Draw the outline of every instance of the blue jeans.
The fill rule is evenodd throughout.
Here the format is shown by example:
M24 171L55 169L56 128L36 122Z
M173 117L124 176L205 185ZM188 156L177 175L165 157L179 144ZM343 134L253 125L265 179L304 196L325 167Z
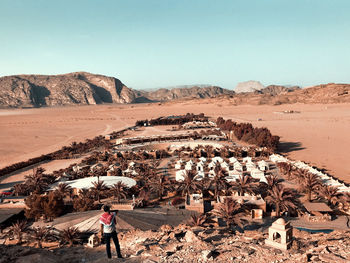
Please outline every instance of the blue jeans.
M115 231L111 233L104 233L104 238L106 245L106 250L108 258L111 258L111 253L110 242L111 238L112 238L115 245L118 258L121 258L122 256L120 251L120 247L118 237L116 232Z

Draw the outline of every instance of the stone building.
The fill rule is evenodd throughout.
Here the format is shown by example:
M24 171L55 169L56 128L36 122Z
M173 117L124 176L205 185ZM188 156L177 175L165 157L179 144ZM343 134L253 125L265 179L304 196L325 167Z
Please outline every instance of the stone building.
M278 218L272 225L269 229L269 236L267 240L265 240L265 244L278 249L286 250L290 248L292 244L293 238L292 232L292 228L289 222L284 222L286 221L282 218Z

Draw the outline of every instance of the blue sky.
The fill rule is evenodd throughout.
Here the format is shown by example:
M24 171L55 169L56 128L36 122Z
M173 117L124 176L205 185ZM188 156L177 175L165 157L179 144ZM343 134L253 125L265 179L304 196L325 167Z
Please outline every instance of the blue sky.
M346 0L240 0L110 0L57 1L43 0L0 0L0 75L29 74L58 74L76 71L85 71L117 77L129 87L143 89L186 84L212 84L231 89L235 87L238 82L250 80L260 80L264 85L275 84L292 84L306 86L332 82L350 83L350 1Z

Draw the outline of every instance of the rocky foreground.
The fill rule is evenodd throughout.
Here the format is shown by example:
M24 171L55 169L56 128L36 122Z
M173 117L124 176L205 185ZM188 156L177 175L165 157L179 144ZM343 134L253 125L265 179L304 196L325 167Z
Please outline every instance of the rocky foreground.
M350 231L335 231L329 234L320 233L312 234L294 229L293 231L294 239L292 248L286 252L266 246L265 241L267 234L256 231L250 231L231 233L223 228L215 229L191 228L182 224L175 228L163 225L159 231L145 231L135 230L118 234L124 259L113 258L110 262L277 262L350 262ZM88 248L81 246L58 248L52 250L15 246L5 246L0 246L1 262L106 262L106 257L103 245L95 248Z

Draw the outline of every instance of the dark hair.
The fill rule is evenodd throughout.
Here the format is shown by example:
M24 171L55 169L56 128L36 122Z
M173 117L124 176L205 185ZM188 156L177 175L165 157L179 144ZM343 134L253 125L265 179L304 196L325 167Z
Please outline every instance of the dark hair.
M104 211L105 212L109 212L110 211L110 207L107 205L106 205L103 207Z

